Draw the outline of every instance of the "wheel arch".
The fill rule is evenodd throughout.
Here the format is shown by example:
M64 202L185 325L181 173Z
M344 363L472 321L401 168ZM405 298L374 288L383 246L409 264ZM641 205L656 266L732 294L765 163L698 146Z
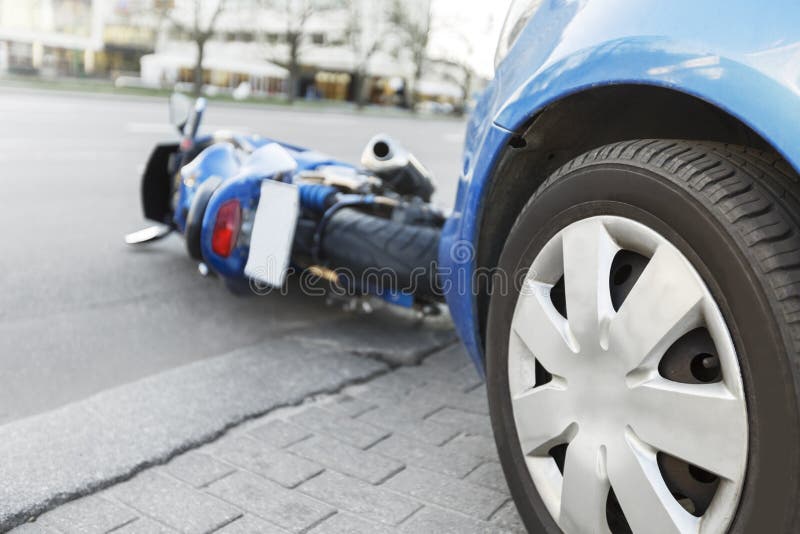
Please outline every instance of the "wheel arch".
M570 160L589 150L614 142L644 138L663 138L714 141L747 146L777 152L776 148L739 118L720 107L684 92L663 86L639 84L618 84L592 87L567 95L549 104L528 118L513 134L496 159L497 163L490 175L482 205L476 239L475 268L489 270L496 268L505 240L493 237L507 235L526 202L548 176ZM480 348L485 347L486 321L492 277L476 278L476 308Z

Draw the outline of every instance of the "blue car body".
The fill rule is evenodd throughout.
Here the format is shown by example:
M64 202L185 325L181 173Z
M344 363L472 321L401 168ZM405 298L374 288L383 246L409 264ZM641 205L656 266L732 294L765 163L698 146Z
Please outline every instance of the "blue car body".
M498 164L507 146L540 112L572 95L610 86L658 87L700 99L749 128L800 171L800 5L794 0L755 2L747 0L669 0L542 0L499 67L494 79L480 99L469 122L455 209L444 230L439 252L441 273L448 289L447 300L458 331L477 367L483 369L483 346L477 298L468 281L472 280L478 266L473 252L479 248L482 217L487 207L487 198Z

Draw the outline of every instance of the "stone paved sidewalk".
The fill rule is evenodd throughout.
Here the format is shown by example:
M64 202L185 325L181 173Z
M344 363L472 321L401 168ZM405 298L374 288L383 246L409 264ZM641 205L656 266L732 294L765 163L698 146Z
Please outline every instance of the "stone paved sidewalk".
M131 480L63 505L12 531L16 533L149 533L168 532L207 533L368 533L409 532L418 533L525 532L510 499L497 459L487 413L484 385L461 349L455 347L430 356L420 367L401 367L364 384L349 387L337 394L310 399L297 407L278 410L233 429L217 440L173 458L169 463L142 471Z

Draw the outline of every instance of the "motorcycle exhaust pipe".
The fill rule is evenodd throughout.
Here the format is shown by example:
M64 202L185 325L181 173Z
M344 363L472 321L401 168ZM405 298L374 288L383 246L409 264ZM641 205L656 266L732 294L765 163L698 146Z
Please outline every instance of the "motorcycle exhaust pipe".
M429 201L435 189L432 175L419 161L416 157L386 134L378 134L369 141L361 157L361 165L367 170L374 173L386 182L388 186L399 194L420 197L425 203Z
M402 146L386 134L378 134L369 141L362 155L361 164L369 170L378 173L394 170L404 167L409 164L409 157L410 153Z

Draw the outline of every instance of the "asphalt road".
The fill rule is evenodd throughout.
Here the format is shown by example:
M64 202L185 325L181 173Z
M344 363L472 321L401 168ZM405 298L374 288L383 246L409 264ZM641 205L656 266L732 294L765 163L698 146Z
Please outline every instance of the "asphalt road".
M166 103L159 100L0 89L0 230L0 344L0 424L58 407L114 386L270 339L298 325L336 319L343 312L300 294L243 299L230 296L216 281L201 278L179 239L174 237L143 250L128 249L121 236L144 225L138 199L139 175L153 142L174 137L166 120ZM385 131L407 145L436 174L440 184L439 203L449 205L454 195L464 124L459 121L300 111L212 104L205 120L210 127L252 130L356 161L365 142L375 133Z

